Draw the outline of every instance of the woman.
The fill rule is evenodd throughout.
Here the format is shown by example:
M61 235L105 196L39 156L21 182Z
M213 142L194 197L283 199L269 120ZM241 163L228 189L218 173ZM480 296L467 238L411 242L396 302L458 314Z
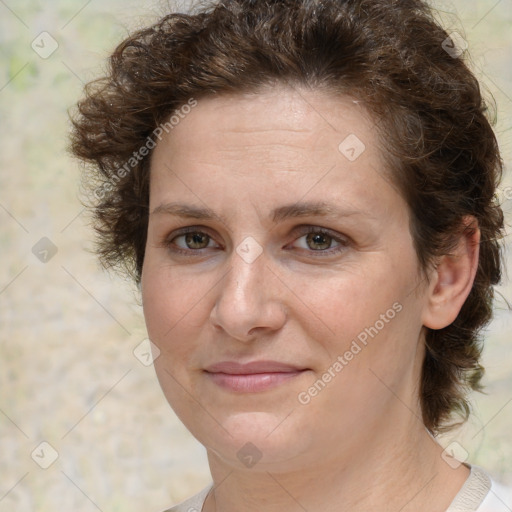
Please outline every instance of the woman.
M214 484L171 511L294 511L499 511L512 509L510 491L491 480L483 469L456 460L435 441L435 435L453 426L454 414L468 418L467 391L478 388L482 374L480 329L491 319L493 286L500 281L500 238L503 233L503 214L494 196L502 171L499 151L476 80L461 58L461 51L420 0L286 1L225 0L188 15L174 13L123 41L111 57L109 75L89 85L74 122L73 152L93 165L86 177L94 194L100 256L105 265L126 269L140 286L146 323L155 353L155 368L165 396L186 427L206 448Z

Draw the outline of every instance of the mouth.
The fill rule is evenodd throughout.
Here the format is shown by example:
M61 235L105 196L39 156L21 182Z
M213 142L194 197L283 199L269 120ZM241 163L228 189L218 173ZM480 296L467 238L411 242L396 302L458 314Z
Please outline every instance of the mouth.
M275 361L259 361L243 364L232 361L226 361L215 364L205 369L205 373L215 384L224 389L235 392L248 393L260 392L277 387L299 376L309 369Z

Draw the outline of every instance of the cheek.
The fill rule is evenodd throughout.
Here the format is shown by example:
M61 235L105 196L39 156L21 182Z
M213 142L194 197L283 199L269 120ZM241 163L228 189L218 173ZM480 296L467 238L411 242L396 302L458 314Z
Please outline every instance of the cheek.
M149 337L163 352L172 352L173 357L179 359L180 354L192 351L197 336L193 336L207 320L208 316L206 306L211 285L203 279L192 279L185 277L170 266L159 264L153 264L150 256L146 261L143 271L141 284L144 315Z
M345 339L355 337L367 327L379 322L378 327L381 327L380 316L390 310L388 316L394 317L393 304L402 300L404 295L404 287L399 278L390 269L390 265L376 258L368 258L365 263L352 268L344 268L340 271L309 279L299 279L295 276L290 276L290 281L295 277L295 284L294 291L298 297L302 297L310 312L311 328L320 327L325 327L334 339Z
M301 324L309 338L322 345L329 359L322 362L329 368L339 356L343 356L343 372L353 384L357 382L367 383L370 369L387 381L394 383L407 368L412 368L416 353L421 326L420 303L412 292L416 276L413 258L402 258L400 271L394 261L368 257L364 265L334 274L330 278L310 280L311 286L304 282L300 286L301 295L315 316L310 314L311 322Z

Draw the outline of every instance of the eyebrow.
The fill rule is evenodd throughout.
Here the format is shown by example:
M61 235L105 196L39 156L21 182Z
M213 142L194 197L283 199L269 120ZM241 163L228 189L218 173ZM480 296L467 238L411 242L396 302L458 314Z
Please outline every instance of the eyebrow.
M331 217L335 218L356 215L368 215L364 212L359 210L342 210L331 204L321 201L316 202L303 202L280 206L271 212L270 217L273 223L278 223L290 218L313 216ZM162 214L177 216L182 218L208 220L218 219L226 224L226 219L209 208L205 207L199 207L183 203L167 203L157 206L151 213L151 215Z

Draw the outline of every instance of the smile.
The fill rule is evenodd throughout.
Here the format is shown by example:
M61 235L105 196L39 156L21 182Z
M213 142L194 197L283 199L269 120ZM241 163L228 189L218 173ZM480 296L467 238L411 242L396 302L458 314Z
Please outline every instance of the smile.
M235 392L248 393L260 392L274 388L284 383L297 377L308 370L287 364L270 361L259 361L253 363L243 364L232 362L227 362L219 363L210 367L205 370L206 374L215 384L224 389Z

